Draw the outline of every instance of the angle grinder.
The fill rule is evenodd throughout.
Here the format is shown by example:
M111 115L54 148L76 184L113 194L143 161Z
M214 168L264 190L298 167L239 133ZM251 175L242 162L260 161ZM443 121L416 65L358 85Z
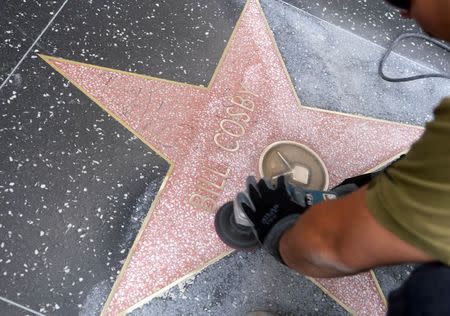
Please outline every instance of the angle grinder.
M215 218L215 226L216 232L222 241L229 246L233 248L242 250L256 248L259 243L253 230L253 224L248 218L243 208L244 203L252 209L255 209L247 192L239 192L234 200L226 203L218 209ZM385 165L370 173L367 173L346 179L329 191L314 190L310 188L306 188L297 184L290 182L286 184L286 189L294 202L304 207L309 207L325 200L335 199L343 196L355 191L369 182L389 166L405 156L401 155Z
M223 242L234 249L252 249L258 247L258 241L252 229L252 223L250 222L242 208L237 206L235 209L234 205L238 203L235 201L231 201L226 203L221 207L218 210L215 217L215 228L218 235Z
M259 243L253 230L253 224L248 218L244 210L242 205L245 204L251 208L254 208L250 199L246 192L240 192L234 200L226 203L218 209L215 218L215 226L216 232L222 241L229 246L235 249L243 250L256 248ZM332 192L310 190L300 187L292 185L288 185L286 189L288 190L294 202L298 202L299 206L304 205L310 206L326 199L335 199L337 195Z

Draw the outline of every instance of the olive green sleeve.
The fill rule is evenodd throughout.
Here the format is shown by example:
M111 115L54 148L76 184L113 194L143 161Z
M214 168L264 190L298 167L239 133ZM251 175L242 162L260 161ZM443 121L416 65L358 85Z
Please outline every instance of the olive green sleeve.
M403 240L417 247L443 263L450 265L450 99L445 99L434 111L435 119L427 124L424 134L411 148L406 156L395 163L372 181L369 185L366 197L369 210L380 224Z

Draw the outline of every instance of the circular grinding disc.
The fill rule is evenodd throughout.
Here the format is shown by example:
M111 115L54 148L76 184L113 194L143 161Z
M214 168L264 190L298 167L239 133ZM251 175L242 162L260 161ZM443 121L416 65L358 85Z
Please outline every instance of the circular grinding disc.
M221 207L217 212L215 218L215 228L218 235L223 242L229 246L235 249L249 249L257 247L258 241L255 236L250 227L247 227L237 224L234 217L233 202L228 202Z

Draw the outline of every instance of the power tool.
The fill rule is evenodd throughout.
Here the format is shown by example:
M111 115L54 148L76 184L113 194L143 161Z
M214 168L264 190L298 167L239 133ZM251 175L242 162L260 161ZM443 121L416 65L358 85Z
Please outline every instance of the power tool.
M244 204L252 209L254 207L247 191L239 192L234 200L226 203L218 209L215 218L215 228L218 235L223 242L232 248L242 250L255 248L260 245L253 229L253 224L248 218L243 208ZM338 198L355 191L368 183L375 177L391 165L406 156L403 154L383 166L372 172L363 174L346 179L329 191L325 191L306 189L291 182L285 186L292 201L300 206L299 208L306 208L323 201ZM247 183L247 187L252 184Z
M215 228L217 233L223 242L232 248L241 250L250 249L257 247L259 243L253 230L253 224L248 218L243 208L244 204L250 208L254 208L247 192L239 192L234 200L226 203L217 211L215 218ZM309 190L291 184L286 187L293 201L301 207L308 207L327 199L336 199L336 192Z

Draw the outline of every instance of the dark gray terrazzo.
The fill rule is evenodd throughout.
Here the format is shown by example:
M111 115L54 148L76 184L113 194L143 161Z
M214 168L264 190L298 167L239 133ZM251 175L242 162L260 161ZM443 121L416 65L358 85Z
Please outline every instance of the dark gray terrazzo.
M20 316L31 315L35 316L31 313L27 312L26 311L22 309L7 303L1 300L0 301L0 313L1 311L2 315L13 316Z
M111 1L69 2L40 42L39 52L51 55L102 66L184 82L207 85L220 58L243 6L244 1L181 1L177 0L151 1L129 0L131 1Z
M276 262L268 255L262 251L234 253L206 269L194 278L173 288L160 297L154 299L143 307L132 312L132 316L173 315L217 315L244 316L247 312L255 310L266 310L279 313L281 315L349 315L345 310L327 297L319 288L302 276ZM386 297L392 290L397 288L409 275L415 266L409 265L378 268L374 271Z
M417 266L409 264L407 265L403 265L388 267L381 267L374 270L375 274L384 293L387 298L389 294L393 290L399 287L404 280L408 278L411 273Z
M450 80L440 79L430 79L404 83L390 83L381 79L377 73L379 61L385 51L382 47L296 8L277 0L263 0L262 5L299 96L303 104L341 112L352 113L383 119L418 125L422 125L431 118L432 110L442 98L450 94ZM429 72L428 68L399 55L393 54L386 65L386 72L395 76L401 76Z
M343 0L339 1L327 0L317 0L313 1L305 0L283 0L286 2L322 19L349 31L380 45L386 47L400 34L414 32L421 32L420 27L412 20L402 18L397 10L383 1L379 0ZM435 68L443 72L450 72L450 53L446 52L439 48L435 48L432 44L419 40L405 40L396 50L405 56Z
M38 52L97 65L198 84L207 84L221 55L244 2L240 1L84 1L70 1L5 87L0 92L0 241L0 295L44 313L59 315L97 315L167 169L167 164L51 69L34 54ZM275 0L262 0L262 5L302 102L306 105L420 125L430 118L433 107L450 89L449 81L437 79L401 84L385 83L376 74L378 61L386 45L400 32L419 29L411 22L399 20L389 8L377 1L319 1L287 0L291 5ZM173 288L161 298L154 299L132 315L240 315L253 309L266 309L289 315L342 315L346 312L306 279L281 266L261 252L233 254L206 269L186 284ZM1 80L46 24L62 1L30 1L7 2L7 9L0 11ZM430 71L425 65L447 69L448 57L425 46L420 49L412 45L398 48L406 57L417 58L424 66L398 55L389 60L388 69L396 74ZM376 273L385 294L400 285L414 267L410 265L377 269ZM30 314L0 301L0 314L13 315Z
M60 0L47 1L43 0L20 0L16 1L8 0L2 0L0 3L0 84L3 82L14 67L16 65L56 12L64 1Z
M105 300L140 227L168 169L168 163L154 153L143 143L39 59L28 58L17 74L23 79L20 83L8 85L0 91L0 158L0 291L0 295L44 314L77 315L89 302L88 297L99 288L103 290L96 296L101 305Z
M282 315L347 315L346 311L333 301L328 298L321 290L307 279L279 264L271 257L262 251L258 251L253 253L243 252L233 254L209 267L194 279L170 290L160 298L156 298L142 308L134 311L131 315L141 315L145 316L158 315L218 315L243 316L248 312L254 310L266 310L276 312Z
M99 313L154 197L168 168L168 164L63 78L35 54L39 52L98 65L193 83L208 83L243 6L243 1L212 2L206 1L162 1L158 2L122 1L101 2L85 1L70 1L0 92L0 156L0 189L3 193L0 197L0 295L42 313L69 315L93 315ZM18 41L23 36L13 34Z

